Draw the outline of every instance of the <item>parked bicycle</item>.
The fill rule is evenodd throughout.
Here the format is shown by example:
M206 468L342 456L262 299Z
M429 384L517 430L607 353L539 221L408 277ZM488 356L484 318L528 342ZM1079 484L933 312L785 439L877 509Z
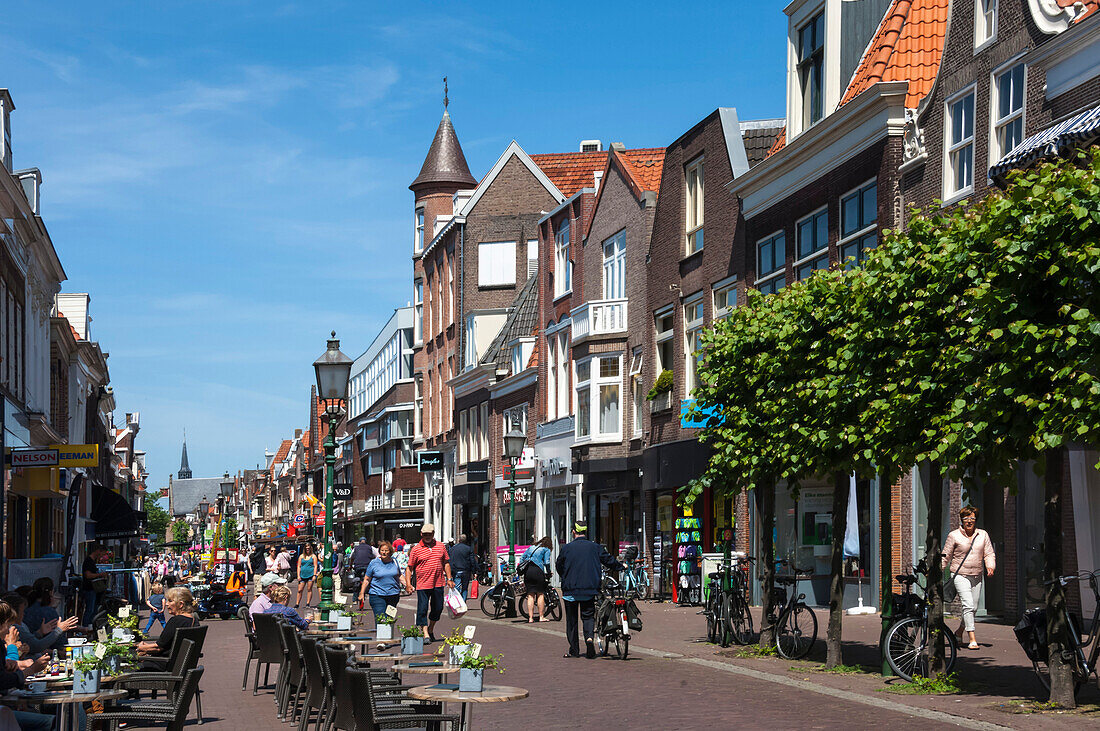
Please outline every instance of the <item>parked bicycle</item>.
M626 594L636 599L645 599L649 597L651 583L649 573L645 565L644 556L639 554L637 547L629 546L619 557L620 562L626 567L620 572L620 581Z
M595 603L595 646L600 655L607 656L614 646L616 657L623 660L627 658L632 631L640 631L642 626L639 612L633 598L626 596L622 584L609 574L605 573Z
M927 594L927 580L923 587L919 582L919 576L928 577L927 559L921 559L911 574L901 574L894 578L904 586L904 592L896 603L902 611L902 616L895 618L886 633L884 640L884 653L891 670L905 680L911 682L914 677L928 677L933 652L931 646L933 632L929 614L931 603ZM954 633L941 622L939 629L940 641L943 645L945 665L945 672L952 672L957 656L957 641ZM914 584L923 590L924 598L918 598L912 591Z
M812 575L812 569L803 569L786 560L778 560L777 564L789 568L792 574L775 576L774 581L777 586L773 590L772 612L765 618L766 624L774 627L777 650L781 657L791 660L803 658L809 653L816 639L818 628L816 616L812 609L803 601L806 595L793 590L800 576Z
M709 580L707 601L703 613L707 620L707 640L728 647L731 642L740 645L749 644L753 634L753 624L749 608L747 571L755 559L735 552L729 561L721 560L719 570L708 575Z
M484 592L480 601L482 612L493 619L506 615L508 606L512 606L519 612L522 599L526 594L522 577L516 575L506 563L502 562L500 569L501 580L490 589Z
M560 598L557 589L551 586L543 595L545 599L545 611L546 615L555 621L560 621L562 617L562 607ZM524 619L528 619L527 602L523 600L523 596L519 596L517 603L517 608L520 614Z
M1055 579L1064 587L1072 581L1087 581L1095 599L1095 609L1086 635L1082 633L1083 625L1080 618L1067 611L1066 618L1071 646L1064 654L1065 660L1069 663L1074 683L1074 694L1078 692L1092 674L1097 676L1100 683L1097 666L1100 655L1100 585L1100 570L1092 572L1081 572L1075 575L1062 576ZM1042 685L1049 691L1050 679L1048 660L1046 609L1042 607L1025 610L1021 622L1014 627L1017 640L1032 663L1035 672ZM1044 584L1048 586L1054 582L1049 581Z

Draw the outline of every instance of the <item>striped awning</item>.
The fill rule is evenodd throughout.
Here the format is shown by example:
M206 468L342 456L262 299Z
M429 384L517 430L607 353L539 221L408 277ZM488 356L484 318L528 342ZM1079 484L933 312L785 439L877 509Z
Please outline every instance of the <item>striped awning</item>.
M1094 139L1100 135L1100 104L1069 118L1026 139L1012 151L990 168L989 176L995 180L1003 179L1006 174L1014 169L1026 168L1040 159L1059 156L1068 150Z

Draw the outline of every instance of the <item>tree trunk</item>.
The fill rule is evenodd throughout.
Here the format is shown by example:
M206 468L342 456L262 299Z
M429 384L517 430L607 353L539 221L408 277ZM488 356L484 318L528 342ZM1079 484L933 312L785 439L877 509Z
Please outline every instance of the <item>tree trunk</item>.
M1052 582L1047 586L1046 601L1047 634L1051 691L1049 699L1051 703L1064 708L1076 708L1072 667L1062 654L1072 649L1066 619L1066 600L1064 588L1056 579L1063 573L1062 548L1062 508L1064 449L1052 449L1046 453L1045 490L1045 581Z
M775 484L769 481L763 485L756 487L753 492L756 503L761 541L759 554L757 558L758 565L762 570L762 589L763 593L761 627L758 643L760 647L771 647L775 645L775 629L767 619L775 612L773 601L774 579L775 574L774 541L775 511Z
M943 521L943 476L937 463L932 463L929 470L930 476L928 488L928 512L926 534L927 592L931 604L929 615L929 642L926 651L930 654L928 665L931 677L936 677L944 670L945 664L944 646L942 637L944 608L943 599L942 539L939 532Z
M845 535L847 528L847 513L849 498L849 475L837 471L834 477L834 492L832 506L832 543L829 614L826 642L827 651L826 668L832 668L843 664L842 645L843 595L844 591L843 576L843 550Z

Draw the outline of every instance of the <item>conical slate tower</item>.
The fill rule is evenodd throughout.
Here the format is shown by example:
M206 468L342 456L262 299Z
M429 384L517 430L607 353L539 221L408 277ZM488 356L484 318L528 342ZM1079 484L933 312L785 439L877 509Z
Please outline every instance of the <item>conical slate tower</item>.
M452 186L456 189L476 187L476 181L471 174L448 112L446 108L419 174L409 187L414 191L432 186Z
M192 479L192 472L189 467L188 457L186 443L186 438L185 435L182 448L181 467L178 473L178 479Z

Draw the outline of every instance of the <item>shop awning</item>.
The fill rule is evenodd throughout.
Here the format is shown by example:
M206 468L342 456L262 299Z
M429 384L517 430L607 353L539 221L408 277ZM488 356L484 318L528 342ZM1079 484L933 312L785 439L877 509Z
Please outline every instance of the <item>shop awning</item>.
M145 512L134 510L120 494L96 484L93 488L91 518L95 523L95 539L99 540L132 538L143 536L145 532Z
M989 176L995 180L1001 180L1013 169L1026 168L1040 159L1058 156L1071 149L1089 142L1100 135L1100 104L1069 118L1026 139L1011 152L990 168Z

